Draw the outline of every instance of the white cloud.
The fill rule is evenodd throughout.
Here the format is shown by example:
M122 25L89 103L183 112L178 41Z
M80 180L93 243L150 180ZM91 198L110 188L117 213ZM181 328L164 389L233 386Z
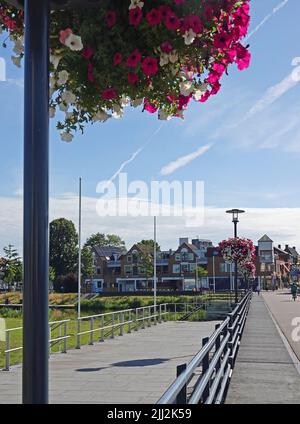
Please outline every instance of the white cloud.
M162 168L160 172L161 175L169 175L175 172L176 170L185 166L204 154L213 146L210 145L206 145L201 147L196 151L184 156L180 157L174 161L171 162Z
M296 224L299 222L300 208L245 208L240 206L248 212L241 217L238 229L240 235L251 238L256 241L266 232L276 243L287 244L294 246L300 246L300 227ZM179 237L193 237L198 236L211 239L216 243L225 238L231 236L233 231L231 219L225 212L231 205L227 207L219 208L209 206L205 208L205 217L203 226L193 229L186 227L185 218L181 217L158 217L157 222L158 241L163 249L176 248ZM96 232L117 233L126 241L128 247L138 240L153 237L153 217L99 217L96 212L97 198L83 197L82 221L83 241L91 234ZM22 199L15 197L0 197L0 250L9 243L14 244L22 252ZM74 197L51 197L50 202L50 219L65 217L72 220L77 225L78 199Z

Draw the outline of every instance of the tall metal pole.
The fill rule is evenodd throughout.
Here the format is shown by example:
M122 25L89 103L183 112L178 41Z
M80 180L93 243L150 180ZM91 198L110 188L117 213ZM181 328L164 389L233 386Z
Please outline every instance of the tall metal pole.
M235 303L238 303L238 262L239 261L235 260L234 281L235 291ZM237 220L235 220L234 223L234 238L237 238Z
M49 165L49 0L25 0L25 87L24 120L24 219L23 242L24 269L23 317L23 404L48 404L48 289L49 280L48 275L49 267L48 232L49 223L48 218L48 205L49 191L48 187Z
M82 179L80 176L79 181L79 218L78 229L79 227L78 234L78 283L78 318L80 318L81 314L81 225L82 205Z
M196 268L195 272L196 270L195 277L195 287L197 293L198 290L198 267L197 256L196 258Z
M216 288L215 277L215 257L213 253L213 292L215 293Z
M156 238L157 240L156 233L156 215L154 218L154 253L154 278L153 276L154 282L154 305L156 308L157 300L157 286L156 269L156 261L157 263L156 256Z

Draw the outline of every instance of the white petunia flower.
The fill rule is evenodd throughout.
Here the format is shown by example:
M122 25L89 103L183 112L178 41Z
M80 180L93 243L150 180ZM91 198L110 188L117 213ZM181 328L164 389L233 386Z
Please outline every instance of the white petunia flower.
M115 119L119 119L123 117L124 113L123 109L122 108L119 104L114 104L113 107L113 111L112 115Z
M53 65L54 69L57 69L60 61L62 57L58 55L50 55L50 63Z
M132 101L132 106L135 108L141 106L143 103L143 99L136 99Z
M175 50L173 51L169 54L169 61L173 64L177 62L178 62L179 58L179 55L178 54Z
M158 119L161 120L167 120L167 121L171 120L172 116L167 114L164 110L162 110L162 109L158 111Z
M204 84L203 82L199 88L198 87L194 93L194 99L198 102L205 93L207 89L207 84Z
M134 9L137 7L141 8L142 9L144 5L144 2L139 0L131 0L131 3L129 7L129 10Z
M196 37L196 33L191 29L188 30L190 31L186 31L183 37L185 41L185 44L188 45L192 44L194 41Z
M107 120L112 117L109 114L102 110L99 111L94 115L92 119L94 123L95 122L99 121L103 122L107 121Z
M71 142L73 139L73 135L71 133L67 132L63 132L62 134L61 132L61 140L67 142Z
M122 107L124 107L129 106L130 102L130 98L124 95L123 95L120 102Z
M59 106L60 111L65 112L67 112L69 107L68 105L63 102L61 102L60 101Z
M63 85L67 83L69 77L69 73L65 70L63 70L59 72L58 77L57 83L59 86Z
M24 51L24 47L21 37L20 39L14 40L14 44L15 43L13 51L18 55L22 54Z
M12 61L14 65L20 68L21 66L21 57L11 56Z
M49 116L50 118L54 118L55 116L56 111L55 107L50 107L49 110Z
M161 53L160 58L160 65L161 67L166 66L169 62L170 61L169 58L169 54L163 53Z
M67 104L74 104L76 102L76 98L75 94L74 94L70 91L66 91L61 94L61 99Z
M71 33L66 39L64 44L68 47L73 51L79 51L83 50L83 45L81 37Z
M179 84L180 89L180 93L184 96L189 96L194 90L194 86L192 81L184 81Z

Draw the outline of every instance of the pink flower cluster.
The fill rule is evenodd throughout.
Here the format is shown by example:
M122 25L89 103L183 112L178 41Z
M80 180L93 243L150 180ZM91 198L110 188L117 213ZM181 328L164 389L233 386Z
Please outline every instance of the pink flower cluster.
M231 262L237 261L240 269L242 273L255 277L256 266L255 268L255 247L253 243L250 239L242 238L229 238L231 239L221 241L219 244L219 249L221 254L226 261Z
M166 1L144 12L144 3L135 2L132 0L133 5L129 10L129 24L138 30L141 25L145 31L145 25L165 33L166 28L170 33L170 39L182 37L190 35L195 38L192 45L208 51L211 57L208 66L208 74L204 81L207 85L207 89L197 101L204 102L212 95L217 94L221 87L220 80L230 64L236 63L239 70L245 70L249 65L251 56L247 47L243 46L240 41L247 33L250 20L249 14L250 10L249 4L250 0L243 0L239 2L235 0L207 0L201 13L189 13L184 16L184 10L181 6L188 3L188 0L173 0L173 7ZM125 73L128 67L127 81L129 85L134 86L143 83L143 77L150 79L156 76L161 70L159 63L159 58L154 55L143 56L143 52L136 49L127 57L123 57L123 53L118 51L114 55L112 62L114 66L123 67ZM173 93L166 93L166 105L176 106L179 113L187 107L194 94L184 96ZM179 68L189 67L190 79L194 79L195 75L201 75L200 67L179 58L178 62ZM106 25L112 31L118 24L118 12L114 10L109 10L106 15ZM162 40L160 47L162 53L169 54L173 51L172 43L168 40ZM145 100L144 109L153 113L161 106L154 101ZM209 35L213 24L217 29L211 39ZM236 7L237 3L241 5Z

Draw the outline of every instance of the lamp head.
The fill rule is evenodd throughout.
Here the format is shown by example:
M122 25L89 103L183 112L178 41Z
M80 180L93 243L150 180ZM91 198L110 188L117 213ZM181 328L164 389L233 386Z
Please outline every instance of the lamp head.
M236 209L232 209L225 212L228 213L232 214L233 220L232 222L239 222L238 219L239 214L244 213L246 212L244 210Z

